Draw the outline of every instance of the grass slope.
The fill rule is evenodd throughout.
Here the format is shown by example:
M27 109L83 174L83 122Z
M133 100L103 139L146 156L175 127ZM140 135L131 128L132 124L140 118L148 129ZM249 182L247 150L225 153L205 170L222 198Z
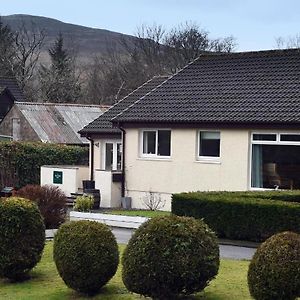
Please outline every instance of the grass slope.
M111 299L115 300L143 299L139 296L128 292L122 282L121 275L121 268L119 268L117 273L111 281L102 289L102 293L94 297L88 297L78 294L67 287L59 276L56 270L55 265L52 259L52 242L47 242L42 260L32 272L32 279L22 283L10 283L3 279L0 280L0 299L28 300L43 299L57 300L66 299L102 299L106 300ZM246 278L247 270L249 262L245 261L226 260L222 260L219 275L204 292L198 294L192 299L221 300L226 299L230 300L251 299L247 287ZM119 250L122 252L125 246L121 245Z

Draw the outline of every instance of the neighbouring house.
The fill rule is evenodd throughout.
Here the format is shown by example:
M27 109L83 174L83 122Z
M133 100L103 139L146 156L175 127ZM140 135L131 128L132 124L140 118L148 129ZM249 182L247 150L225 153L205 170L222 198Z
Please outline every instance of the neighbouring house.
M4 117L0 125L0 135L12 136L13 140L20 141L36 141L74 145L88 145L89 141L85 138L80 136L78 132L81 128L88 124L101 115L109 107L101 105L50 103L20 102L16 100L13 105Z
M263 189L300 189L300 50L296 49L237 53L203 54L196 60L140 98L109 117L114 127L122 130L123 158L121 163L123 184L122 195L132 197L132 206L136 208L145 207L143 201L149 191L159 196L165 203L164 209L170 209L172 193L192 191L239 191ZM101 131L102 123L96 124L93 132ZM100 161L100 151L94 153L94 161Z
M95 181L95 187L101 190L101 205L108 207L120 206L122 174L122 130L114 127L110 121L113 118L124 110L131 106L143 96L150 92L168 78L167 76L157 76L142 85L110 108L99 117L79 131L80 135L91 140L90 149L90 179Z
M14 104L15 101L25 101L25 98L22 91L19 87L17 82L15 78L11 77L0 77L0 123L5 116L9 111ZM11 135L1 135L0 133L0 141L3 140L10 140L12 139Z

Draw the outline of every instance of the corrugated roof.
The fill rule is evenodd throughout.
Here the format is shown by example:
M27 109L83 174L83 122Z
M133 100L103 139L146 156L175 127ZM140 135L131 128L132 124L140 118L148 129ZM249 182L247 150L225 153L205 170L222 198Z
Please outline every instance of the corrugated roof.
M107 106L94 105L74 104L39 103L21 102L16 102L15 104L21 112L42 141L55 143L74 144L88 143L88 139L81 137L78 133L78 131L92 121L100 116L107 108Z
M117 103L110 108L102 115L86 126L81 130L80 129L80 134L97 133L120 133L121 131L117 128L113 128L111 121L112 117L113 118L135 102L141 97L144 96L166 80L170 76L155 76L122 99Z
M300 124L300 49L290 49L288 50L277 50L220 54L203 54L195 61L187 66L150 93L143 97L121 113L112 121L116 122L159 123L243 124Z

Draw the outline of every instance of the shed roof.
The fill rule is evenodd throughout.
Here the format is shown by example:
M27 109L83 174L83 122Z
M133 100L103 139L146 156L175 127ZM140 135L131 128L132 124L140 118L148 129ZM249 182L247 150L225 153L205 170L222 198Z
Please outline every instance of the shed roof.
M89 143L87 139L82 137L77 132L86 125L101 115L107 108L107 106L94 105L74 104L41 103L19 102L14 103L37 134L41 141L46 142L73 144Z
M115 122L146 123L189 123L222 124L300 124L300 49L290 49L288 50L278 50L217 54L204 54L148 94L141 98L112 120Z

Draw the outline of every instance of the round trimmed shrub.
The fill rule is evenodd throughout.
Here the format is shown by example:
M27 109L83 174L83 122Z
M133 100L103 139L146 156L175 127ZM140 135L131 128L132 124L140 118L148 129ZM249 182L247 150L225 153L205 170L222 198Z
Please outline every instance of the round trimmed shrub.
M125 285L129 291L154 298L163 299L171 299L181 294L188 295L203 290L213 278L217 275L219 266L219 249L216 236L203 221L188 217L180 217L173 215L171 216L154 218L146 222L134 233L125 250L122 261L123 266L122 277Z
M257 250L249 266L248 275L248 285L251 296L258 300L262 299L266 300L270 299L275 300L285 300L296 299L300 294L300 235L292 232L284 232L275 235L266 240Z
M104 224L92 221L72 221L61 226L54 237L54 259L58 272L67 286L81 293L90 294L96 294L115 274L118 266L119 260L118 246L115 238L108 226Z
M9 198L1 198L0 201L0 276L16 281L22 280L28 277L28 272L40 261L45 242L45 229L43 220L37 205L33 202L27 199L15 197Z

